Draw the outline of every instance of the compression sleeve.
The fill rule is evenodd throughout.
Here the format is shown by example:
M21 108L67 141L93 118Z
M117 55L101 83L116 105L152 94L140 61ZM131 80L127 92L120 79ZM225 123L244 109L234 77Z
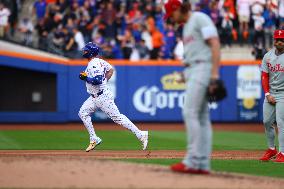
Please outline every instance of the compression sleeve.
M102 84L103 77L101 76L103 75L98 75L94 77L87 77L86 80L87 82L94 85L98 85Z
M262 80L262 86L265 93L269 93L269 74L263 71L262 72L261 76Z

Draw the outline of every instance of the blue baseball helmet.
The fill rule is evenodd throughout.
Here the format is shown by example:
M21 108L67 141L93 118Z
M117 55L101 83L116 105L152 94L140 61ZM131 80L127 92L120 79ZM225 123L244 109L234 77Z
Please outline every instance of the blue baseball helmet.
M85 58L89 58L96 57L99 53L100 49L99 48L96 44L92 42L89 42L82 48L83 54L82 56Z

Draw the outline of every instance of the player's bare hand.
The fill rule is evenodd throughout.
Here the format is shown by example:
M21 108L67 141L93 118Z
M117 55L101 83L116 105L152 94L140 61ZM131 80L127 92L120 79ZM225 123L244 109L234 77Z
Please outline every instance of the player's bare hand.
M267 95L266 98L269 103L273 105L277 104L276 103L276 101L274 97L270 95Z
M174 76L175 82L180 83L185 83L185 77L183 73L184 72L174 72Z

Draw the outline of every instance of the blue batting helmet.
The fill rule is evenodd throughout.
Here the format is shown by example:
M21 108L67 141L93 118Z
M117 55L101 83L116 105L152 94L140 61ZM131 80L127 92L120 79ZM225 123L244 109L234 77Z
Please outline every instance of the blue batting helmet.
M96 44L92 42L89 42L82 48L83 54L82 56L85 58L89 58L96 57L99 53L100 49L99 48Z

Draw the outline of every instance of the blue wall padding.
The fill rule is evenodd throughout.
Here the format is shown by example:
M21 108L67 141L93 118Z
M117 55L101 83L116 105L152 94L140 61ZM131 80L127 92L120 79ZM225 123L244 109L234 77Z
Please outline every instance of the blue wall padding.
M116 97L115 101L120 111L133 121L156 121L161 122L178 121L182 121L181 109L179 105L181 97L184 92L183 90L169 89L164 89L161 79L175 71L180 71L184 68L180 66L129 66L116 66ZM0 65L43 72L55 73L57 80L57 112L0 112L0 122L60 122L79 121L78 112L82 104L89 96L86 91L85 83L79 79L78 75L81 71L85 70L85 66L70 66L61 64L42 62L33 60L4 56L0 56ZM237 89L237 72L238 66L222 66L220 71L222 80L223 79L228 90L228 97L222 102L217 104L217 109L211 109L211 117L213 121L224 122L240 122L239 113L238 101L236 97ZM263 94L257 108L259 112L258 118L253 120L261 122L262 117L262 106ZM133 102L134 96L140 100Z

